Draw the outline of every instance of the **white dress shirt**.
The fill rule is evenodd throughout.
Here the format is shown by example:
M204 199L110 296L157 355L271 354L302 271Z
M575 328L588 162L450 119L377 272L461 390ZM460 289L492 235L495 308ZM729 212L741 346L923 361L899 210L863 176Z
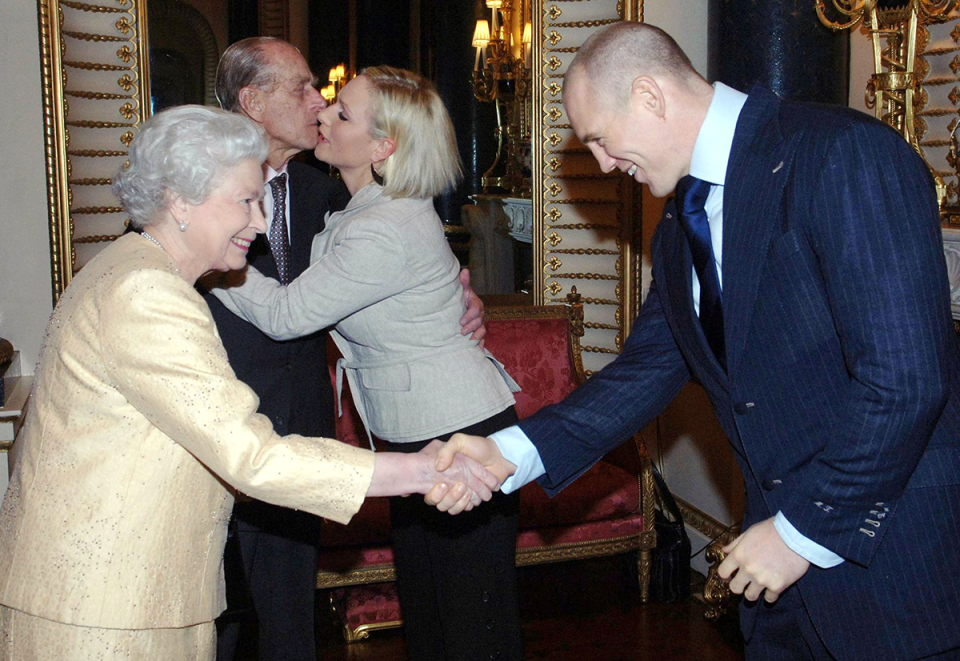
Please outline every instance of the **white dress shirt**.
M690 166L690 175L713 184L705 203L711 235L711 242L716 263L719 283L722 291L722 267L723 188L737 122L741 111L747 99L746 95L721 83L715 83L713 97L695 143ZM490 435L505 458L517 466L517 472L502 484L502 491L509 493L544 474L545 470L535 446L518 426L513 426ZM775 528L787 546L816 566L823 568L832 567L844 562L840 556L802 535L781 512L777 512L774 522ZM699 315L700 286L696 271L692 269L692 292L695 310Z

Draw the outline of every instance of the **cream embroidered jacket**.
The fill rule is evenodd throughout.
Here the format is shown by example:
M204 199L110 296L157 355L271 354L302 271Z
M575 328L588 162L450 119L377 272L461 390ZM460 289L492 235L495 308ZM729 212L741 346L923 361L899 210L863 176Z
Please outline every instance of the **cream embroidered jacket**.
M160 248L133 233L118 240L82 269L63 295L51 319L37 371L27 419L17 443L23 445L0 514L0 604L68 624L116 628L180 627L213 620L225 607L221 558L234 496L229 484L252 497L347 523L361 504L373 474L373 454L332 440L276 435L267 418L256 413L259 399L233 375L206 303L177 273L175 265Z

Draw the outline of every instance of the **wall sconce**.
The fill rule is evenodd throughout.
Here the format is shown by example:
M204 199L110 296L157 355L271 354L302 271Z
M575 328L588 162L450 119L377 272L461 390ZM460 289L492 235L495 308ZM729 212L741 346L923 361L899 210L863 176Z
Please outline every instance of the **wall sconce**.
M918 43L922 32L924 42L928 36L925 26L945 21L958 5L958 0L814 0L817 14L822 24L836 31L855 28L862 23L872 40L875 68L866 89L866 106L874 109L876 117L896 129L915 149L928 165L934 178L942 216L956 215L956 210L950 213L946 209L948 190L943 174L929 164L920 143L918 124L922 119L915 116L917 108L925 106L924 73L918 71L918 62L923 59L925 45ZM960 162L948 156L947 160L960 177ZM956 122L949 131L952 150L956 128ZM828 2L832 3L832 11L827 6ZM955 189L951 197L956 198Z
M344 64L341 63L330 69L328 77L329 81L328 85L320 90L321 96L329 103L333 103L340 91L349 79Z
M491 21L483 19L477 21L472 41L476 56L472 80L474 96L481 102L495 103L497 122L497 152L494 162L482 177L483 192L487 193L489 188L499 188L516 195L529 195L530 187L529 169L530 141L531 61L532 31L530 22L524 19L530 14L529 0L486 0L485 4L491 11Z

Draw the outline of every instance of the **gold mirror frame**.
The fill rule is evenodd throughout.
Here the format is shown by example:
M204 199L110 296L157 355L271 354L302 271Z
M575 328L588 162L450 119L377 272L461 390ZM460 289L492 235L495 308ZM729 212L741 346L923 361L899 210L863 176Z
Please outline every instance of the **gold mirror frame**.
M577 48L595 29L619 20L642 21L643 0L539 0L533 3L533 72L540 72L533 82L533 196L534 304L561 303L574 285L585 302L584 363L588 373L594 372L620 351L640 304L640 260L639 187L621 173L600 174L591 153L573 135L562 106L563 75ZM150 114L147 14L147 0L99 0L97 5L70 0L38 0L41 48L51 247L53 299L55 303L74 275L99 249L124 231L125 216L110 192L111 177L125 158L135 130Z
M110 190L111 177L125 158L135 130L149 114L148 57L141 57L147 40L146 4L138 0L101 0L102 4L89 4L68 0L38 0L47 175L53 297L54 305L78 269L97 251L97 245L114 239L122 232L125 218Z

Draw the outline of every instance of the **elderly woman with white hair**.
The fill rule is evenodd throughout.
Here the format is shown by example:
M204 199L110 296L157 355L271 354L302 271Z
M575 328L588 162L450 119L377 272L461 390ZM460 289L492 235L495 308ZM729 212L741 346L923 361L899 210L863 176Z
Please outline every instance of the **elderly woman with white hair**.
M475 464L464 464L444 477L433 470L435 454L377 454L332 440L278 435L257 409L257 396L233 375L206 304L192 285L203 272L242 268L250 242L265 226L259 203L263 188L261 164L268 150L261 130L246 118L214 109L190 106L164 111L148 122L130 147L129 166L114 179L114 189L141 234L125 234L84 267L64 293L49 324L17 462L0 514L0 659L214 659L214 618L225 608L221 555L235 492L347 523L367 496L425 493L438 482L453 481L439 507L455 512L489 498L496 481Z
M458 321L463 311L459 266L446 241L432 198L455 184L461 174L455 136L446 108L431 83L415 73L383 66L366 69L343 88L334 104L319 113L321 135L315 156L338 169L352 197L346 209L328 216L325 230L314 239L310 267L287 287L250 269L244 285L214 292L229 308L275 339L290 339L336 324L331 334L344 356L338 365L338 383L345 373L367 431L386 441L390 450L415 452L435 438L445 439L457 431L486 435L516 422L512 379L478 342L462 335ZM523 659L515 576L515 552L519 496L496 493L490 502L455 520L443 520L424 503L395 497L391 502L392 540L409 656L418 660Z

